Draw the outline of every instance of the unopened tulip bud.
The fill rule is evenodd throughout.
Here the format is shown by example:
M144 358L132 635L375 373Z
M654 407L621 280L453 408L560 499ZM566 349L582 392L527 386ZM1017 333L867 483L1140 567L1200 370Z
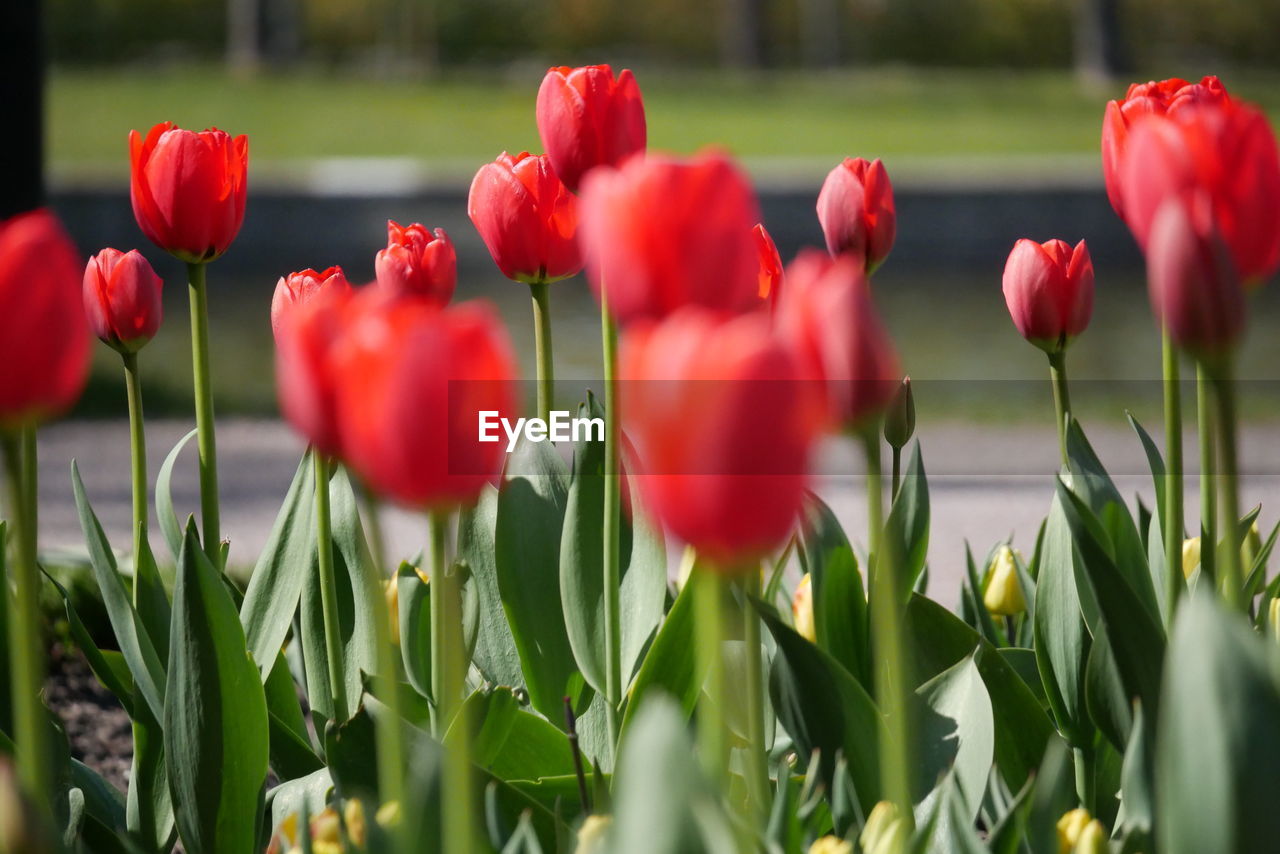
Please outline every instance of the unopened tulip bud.
M826 835L815 840L809 847L807 854L853 854L853 842L831 835Z
M892 249L896 234L896 215L892 186L886 170L879 159L869 162L861 158L847 158L829 173L821 189L817 203L817 212L828 250L833 256L848 254L862 259L868 275L881 265Z
M333 266L319 272L311 268L279 278L272 300L270 314L273 335L278 339L281 321L283 315L296 307L308 303L321 294L336 292L345 295L351 293L351 287L341 267Z
M792 604L793 622L796 632L810 641L816 643L816 632L812 596L811 575L807 572L801 579L794 592Z
M1095 819L1088 822L1082 830L1071 854L1110 854L1110 847L1106 833L1099 821Z
M91 329L98 338L121 353L134 353L151 340L159 329L162 317L162 281L144 257L136 249L125 253L108 247L89 260L84 272L83 285L85 312Z
M419 222L404 227L393 221L388 221L388 246L377 253L375 261L376 279L379 286L396 295L410 294L424 297L440 305L448 305L456 286L456 254L453 244L444 229L438 228L430 231Z
M607 834L612 823L612 816L594 814L587 817L577 834L577 843L574 854L599 854L604 851Z
M914 434L916 415L910 377L904 377L886 411L883 432L886 440L892 447L901 450Z
M1261 550L1262 545L1259 528L1256 519L1251 525L1241 545L1241 562L1244 572L1248 573L1253 569L1253 565Z
M880 801L874 807L859 838L864 854L901 854L905 852L908 839L908 829L900 814L896 805L888 801Z
M1003 616L1013 616L1025 611L1026 605L1018 575L1015 551L1007 545L1002 545L998 550L988 570L983 593L983 602L988 611L994 615Z
M1072 854L1084 831L1092 819L1088 811L1082 808L1078 808L1065 813L1058 821L1056 826L1057 830L1059 854Z
M1182 568L1185 578L1189 578L1196 569L1200 566L1201 560L1201 537L1193 537L1183 541L1182 552Z
M1086 328L1091 318L1094 294L1094 270L1088 249L1083 239L1073 247L1061 240L1054 239L1042 244L1026 239L1019 239L1008 256L1002 279L1002 289L1010 315L1020 334L1029 342L1050 354L1058 353Z
M379 826L388 829L393 829L400 826L402 819L402 812L400 800L386 802L378 809L375 818Z
M546 73L537 97L536 118L540 136L548 156L565 185L576 192L584 175L596 166L617 166L646 146L646 122L641 92L632 72L626 68L616 77L608 64L575 68L553 67Z

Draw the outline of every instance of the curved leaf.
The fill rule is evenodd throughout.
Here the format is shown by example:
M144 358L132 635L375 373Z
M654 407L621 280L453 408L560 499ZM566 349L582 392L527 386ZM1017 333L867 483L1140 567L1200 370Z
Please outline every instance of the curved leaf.
M172 474L178 458L188 442L197 435L197 430L193 429L179 440L166 457L159 470L155 486L155 500L157 517L167 545L175 563L180 560L184 535L173 502L171 487Z

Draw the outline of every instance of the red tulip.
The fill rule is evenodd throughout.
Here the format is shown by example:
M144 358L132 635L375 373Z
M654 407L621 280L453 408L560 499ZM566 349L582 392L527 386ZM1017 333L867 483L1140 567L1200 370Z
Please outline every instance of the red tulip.
M388 220L388 246L376 254L375 266L378 285L398 294L417 294L428 298L442 306L450 301L456 286L456 255L452 242L443 228L428 231L422 224L415 223L405 227Z
M805 379L817 382L824 391L826 418L832 423L854 429L882 411L894 397L901 377L896 351L875 310L865 272L858 258L845 255L834 259L817 250L805 250L786 268L787 284L778 307L778 332L799 358Z
M341 456L342 452L336 406L335 375L333 360L335 345L349 325L354 294L337 268L330 268L323 280L317 275L295 274L281 281L273 301L272 318L276 344L276 374L278 402L285 419L321 453L333 457ZM290 291L287 282L301 279L308 283L296 292Z
M861 158L847 158L831 170L824 182L817 201L817 212L829 252L833 255L851 253L864 259L868 273L874 272L890 253L896 236L896 216L892 185L880 159L869 162Z
M767 302L772 310L776 308L783 281L783 269L780 255L775 243L763 224L757 224L752 231L759 259L758 294L760 299Z
M468 202L468 214L498 267L510 279L528 283L556 281L576 274L583 266L577 240L578 216L576 199L558 178L547 155L536 156L523 152L514 157L504 152L496 161L480 168L471 185Z
M1212 201L1206 193L1200 192L1168 198L1155 214L1148 237L1147 259L1149 295L1157 318L1179 346L1202 358L1210 358L1230 352L1238 341L1245 326L1245 302L1242 284L1234 269L1226 245L1216 230L1212 210Z
M89 260L83 275L83 302L91 331L105 343L122 352L136 352L154 337L162 321L162 281L144 257L136 249L125 253L108 247Z
M1087 327L1092 314L1094 287L1094 271L1086 243L1082 240L1073 248L1066 242L1056 239L1040 244L1028 239L1019 239L1007 259L1003 275L1002 288L1011 317L1020 334L1030 342L1048 353L1059 352Z
M1274 134L1265 115L1248 104L1229 102L1192 104L1167 117L1148 117L1132 126L1122 170L1127 221L1140 245L1146 248L1153 216L1167 198L1201 190L1209 196L1215 226L1230 251L1235 269L1248 284L1258 284L1280 268L1280 165Z
M136 220L148 239L185 262L210 261L225 252L240 230L244 214L247 186L248 139L244 136L233 137L217 129L195 132L178 128L171 122L155 125L144 138L136 130L130 132L131 180L131 199Z
M623 325L641 319L659 319L689 304L731 313L749 310L759 305L759 260L752 229L759 220L758 202L747 178L726 156L713 152L686 159L662 156L635 157L617 170L596 170L585 180L582 198L582 236L592 287L599 296L602 281L608 290L608 308Z
M470 503L500 471L505 444L478 441L480 411L495 411L508 418L515 409L515 358L504 328L492 308L477 301L440 309L422 299L389 300L376 294L361 297L350 326L336 349L333 364L344 457L374 490L411 507L448 508Z
M12 428L30 424L65 411L78 399L87 375L90 343L82 293L80 259L55 216L44 208L0 221L0 367L0 428Z
M769 318L760 312L729 317L691 306L656 324L639 323L624 334L620 363L622 405L628 433L635 441L639 459L634 475L646 505L665 527L722 568L733 568L778 546L791 531L805 495L809 454L817 429L807 397L812 388L801 381L794 357L770 332Z
M310 301L322 293L333 290L349 292L351 287L341 267L334 265L321 272L310 269L293 273L279 279L272 300L270 314L273 333L278 339L282 315L299 305Z
M1220 102L1230 100L1226 90L1216 76L1205 76L1197 85L1178 78L1142 84L1131 84L1123 99L1108 102L1105 110L1101 144L1104 176L1108 197L1118 216L1125 220L1121 166L1127 146L1129 130L1136 121L1147 115L1176 115L1183 109L1194 104L1206 102Z
M576 192L584 175L596 166L617 166L634 153L644 151L646 144L646 126L644 108L639 88L631 71L624 69L616 79L609 65L597 65L575 68L553 67L547 73L538 92L536 115L541 140L555 170L567 187Z

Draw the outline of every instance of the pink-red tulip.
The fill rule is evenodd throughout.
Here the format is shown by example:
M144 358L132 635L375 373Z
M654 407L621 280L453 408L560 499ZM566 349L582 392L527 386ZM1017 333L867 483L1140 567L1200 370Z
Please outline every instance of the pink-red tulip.
M884 409L893 398L902 376L893 343L875 311L868 282L860 260L852 255L833 258L817 250L805 250L786 268L786 286L777 309L778 332L797 355L805 379L812 381L823 391L827 423L855 430Z
M388 246L376 254L375 267L378 285L396 294L414 294L425 297L442 306L448 304L456 287L456 255L452 242L443 228L429 230L421 224L414 223L406 227L388 220Z
M277 394L281 412L294 428L320 453L333 457L343 456L336 406L336 376L333 359L336 344L350 324L354 294L338 271L328 282L341 281L344 286L321 286L317 278L309 278L313 285L281 311L275 311L281 292L278 287L272 315L276 346L276 368Z
M1246 284L1258 284L1280 268L1280 164L1275 138L1266 116L1252 106L1238 101L1194 103L1166 117L1147 117L1133 124L1122 168L1126 219L1140 245L1146 249L1153 216L1167 198L1203 191L1210 199L1214 224L1231 253L1233 264Z
M831 255L852 254L863 259L868 273L873 272L888 256L893 246L896 234L896 217L893 190L887 172L879 158L869 162L861 158L847 158L829 172L821 189L817 203L817 214Z
M144 257L136 249L125 253L107 247L89 260L83 275L83 302L91 331L106 344L122 352L136 352L154 337L162 322L162 281Z
M244 215L247 186L248 139L244 136L233 137L217 129L194 132L178 128L171 122L155 125L144 138L137 130L130 132L131 196L135 217L144 234L157 245L186 262L206 262L224 253L240 230Z
M541 140L555 170L567 187L576 192L584 175L597 166L617 166L632 155L646 148L646 123L643 103L639 87L631 71L624 69L616 78L609 65L595 65L577 68L553 67L546 74L537 97L536 117Z
M582 197L582 237L592 287L599 296L602 285L607 289L609 311L624 325L643 319L656 320L689 305L729 312L747 311L759 305L759 257L752 231L759 219L758 202L748 179L728 157L714 151L688 159L654 155L631 159L618 170L597 169L585 180Z
M1019 239L1009 254L1003 274L1002 289L1010 315L1020 334L1031 343L1049 353L1059 352L1087 327L1092 314L1094 290L1094 270L1086 243L1082 240L1073 248L1065 241L1054 239L1042 244L1026 239Z
M344 457L375 491L412 508L445 509L470 503L499 472L505 443L479 442L479 412L493 411L510 418L515 409L515 359L508 337L495 312L486 304L471 302L441 309L422 299L390 299L374 294L356 298L360 303L334 355L333 365Z
M546 154L536 156L523 152L514 157L504 152L495 162L484 165L475 176L469 192L468 214L498 267L509 279L530 283L555 281L577 274L583 265L577 240L578 216L576 197L559 180Z
M310 269L293 273L279 279L273 296L270 313L273 334L279 339L282 316L301 304L309 302L320 294L333 290L345 292L349 292L351 287L341 267L333 266L321 272Z
M729 317L691 306L657 324L637 323L623 337L620 365L622 406L628 433L635 441L639 459L635 476L646 506L669 530L723 569L753 568L743 562L773 549L789 536L805 495L810 448L820 425L812 418L814 408L807 398L813 388L801 380L794 356L771 334L768 316L760 312Z
M1245 325L1245 299L1242 284L1234 269L1227 247L1216 230L1210 197L1202 191L1168 198L1155 214L1149 232L1147 253L1149 294L1156 316L1176 344L1201 358L1213 358L1230 352L1239 340Z
M1108 102L1105 110L1101 142L1103 168L1106 190L1113 208L1121 218L1125 220L1123 179L1121 171L1131 126L1143 117L1150 115L1176 115L1183 109L1196 103L1228 101L1229 97L1225 88L1216 76L1206 76L1198 83L1193 84L1178 78L1140 84L1131 84L1124 98Z
M752 231L759 259L758 294L760 299L768 303L771 309L776 309L783 282L783 267L780 255L775 243L763 224L757 224Z
M81 287L82 274L79 257L55 216L44 208L0 221L0 367L0 428L11 428L31 424L67 410L78 399L87 375L90 343Z

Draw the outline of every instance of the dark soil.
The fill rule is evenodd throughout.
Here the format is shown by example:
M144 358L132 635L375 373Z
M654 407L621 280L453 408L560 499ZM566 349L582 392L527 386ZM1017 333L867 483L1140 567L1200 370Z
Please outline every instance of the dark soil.
M132 758L132 738L129 718L122 706L98 681L79 652L55 643L51 649L48 664L49 670L45 685L46 704L62 719L70 745L71 755L97 771L109 782L123 792L127 788Z

